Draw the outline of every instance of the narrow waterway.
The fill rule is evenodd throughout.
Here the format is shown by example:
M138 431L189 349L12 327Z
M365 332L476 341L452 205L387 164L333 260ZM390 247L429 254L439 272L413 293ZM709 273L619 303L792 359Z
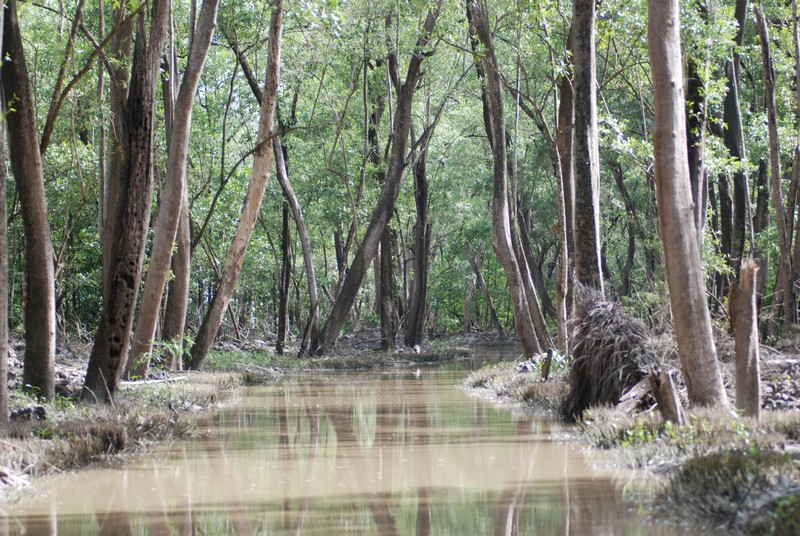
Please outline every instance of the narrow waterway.
M414 371L288 377L276 385L249 389L241 401L201 427L202 435L121 467L101 468L40 479L13 504L3 505L6 512L0 519L0 534L349 534L413 535L444 534L464 536L476 534L683 534L678 527L655 524L620 497L622 493L608 475L592 471L578 449L550 439L556 425L508 412L456 388L466 372L464 364Z

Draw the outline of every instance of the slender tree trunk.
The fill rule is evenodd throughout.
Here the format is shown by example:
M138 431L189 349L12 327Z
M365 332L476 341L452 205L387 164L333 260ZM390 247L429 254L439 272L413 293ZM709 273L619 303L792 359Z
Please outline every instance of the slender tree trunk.
M7 193L6 184L7 178L5 161L6 128L4 122L0 121L0 429L6 428L9 417L8 394L8 352L9 348L8 341L9 313L8 288L9 284L8 261L9 255L7 225ZM0 43L3 43L3 27L5 10L0 10ZM3 95L3 80L0 76L0 96Z
M283 356L288 329L289 296L292 272L292 268L290 258L291 249L290 242L289 208L288 203L284 202L282 210L281 262L281 282L279 291L278 326L276 342L276 353ZM276 156L281 148L274 149Z
M380 243L380 254L378 258L380 265L378 282L380 290L378 303L379 315L381 322L381 350L386 351L393 351L395 347L395 342L397 329L394 284L393 253L394 249L390 226L386 224Z
M431 231L431 227L427 220L428 190L428 183L425 162L427 158L427 148L419 154L414 165L415 199L417 217L414 225L413 268L413 276L406 316L405 333L405 344L409 347L422 344L424 333L424 316L426 305L428 266L428 253Z
M789 217L786 213L781 179L780 146L777 124L777 112L775 92L775 81L767 27L760 8L755 8L757 28L761 44L768 126L770 163L770 190L777 225L780 259L773 303L772 319L768 327L768 336L773 337L777 334L777 329L782 317L785 323L793 323L790 304L794 302L792 298L791 275L792 271L790 250L791 238L789 231Z
M181 351L171 355L171 369L176 370L183 370L183 341L185 325L187 315L190 289L191 253L190 219L187 190L184 190L176 239L177 246L172 257L172 270L174 277L169 283L169 289L162 331L162 339L168 341L181 341Z
M469 246L467 246L466 255L468 262L472 268L481 291L486 302L490 317L490 321L492 325L497 331L500 336L504 336L504 331L500 322L489 291L488 286L482 273L480 255L480 248L473 256L469 250Z
M705 168L706 118L705 87L698 71L698 66L694 60L690 60L688 64L687 83L687 102L686 113L688 148L689 175L694 203L694 218L697 235L698 244L702 245L708 202L707 196L708 184Z
M472 318L472 304L476 288L474 279L470 279L464 301L464 333L468 335L471 331L473 319Z
M201 367L215 339L224 313L230 303L262 202L273 159L272 138L275 134L274 120L279 82L283 4L283 0L276 0L270 25L267 78L261 106L259 129L250 178L242 210L232 243L229 247L221 277L214 297L207 312L204 317L191 352L189 368L197 370Z
M330 350L338 338L339 332L357 297L358 292L369 265L377 253L380 239L394 209L396 201L403 183L407 149L412 117L411 113L414 94L422 74L421 66L424 58L432 53L428 48L443 0L436 0L427 16L423 31L417 41L408 68L405 81L400 86L396 55L390 52L388 60L392 76L397 78L397 102L392 130L393 140L386 178L382 186L364 238L346 275L339 293L319 338L311 343L311 352L315 355L321 355Z
M698 405L727 407L728 403L717 360L709 312L707 308L699 248L697 243L688 166L683 87L683 73L680 44L678 0L650 0L648 4L648 42L653 81L655 117L653 135L659 226L664 248L665 263L678 349L690 401Z
M39 150L38 131L31 84L26 62L17 14L17 0L9 0L3 23L3 58L12 58L14 61L5 61L2 69L4 105L8 131L8 148L12 172L14 176L22 213L25 242L24 284L27 294L24 310L26 348L24 360L23 383L44 399L51 400L54 396L54 367L56 328L53 252L47 209L41 157Z
M297 231L300 239L303 256L309 295L309 318L303 336L299 354L304 355L311 340L317 336L319 325L319 298L310 239L305 223L299 201L292 187L288 177L288 167L286 163L286 157L285 148L276 136L273 141L273 149L276 158L277 176L285 197L291 209Z
M167 175L161 195L159 211L150 253L150 264L144 287L131 354L131 363L137 376L145 376L149 368L149 356L155 336L159 310L170 270L173 246L175 242L182 204L186 188L186 170L192 119L193 102L211 42L216 22L219 0L205 0L201 8L199 20L190 49L189 57L175 104L171 130L167 168Z
M504 270L510 294L513 309L515 330L524 354L528 357L540 352L542 348L531 313L532 304L528 301L532 298L526 288L526 284L530 284L530 279L520 265L515 245L512 240L511 209L509 205L508 178L508 171L506 151L506 136L500 75L494 49L494 39L489 24L488 7L485 0L468 0L471 4L472 15L471 20L476 36L485 49L481 63L485 73L484 116L493 157L493 184L492 213L493 247Z
M598 132L597 126L595 16L596 0L573 0L573 40L572 44L574 72L574 188L573 233L576 280L582 285L603 292L600 245L600 213L599 202L600 188Z
M121 375L126 366L134 314L139 289L152 201L153 175L153 123L156 88L159 77L161 55L165 44L171 2L167 0L154 0L150 17L150 30L147 36L144 12L138 18L136 42L127 101L125 106L128 147L125 153L128 157L119 176L125 181L117 186L120 201L108 217L116 220L113 236L109 236L114 252L109 270L108 292L105 298L104 309L91 354L84 387L83 399L107 403L114 401Z
M727 91L724 103L723 118L726 128L724 132L724 140L731 157L744 163L746 157L739 97L740 64L741 60L738 47L742 47L748 0L736 0L735 17L739 26L734 43L736 48L732 58L726 61L726 67ZM734 273L738 273L744 254L744 245L747 238L747 232L751 209L747 174L743 168L732 173L733 193L730 260ZM750 243L753 248L753 230L750 224Z

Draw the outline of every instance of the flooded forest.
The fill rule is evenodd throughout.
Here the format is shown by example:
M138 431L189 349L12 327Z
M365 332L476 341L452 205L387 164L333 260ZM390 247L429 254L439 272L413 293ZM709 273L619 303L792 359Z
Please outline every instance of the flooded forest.
M581 0L41 0L7 0L0 12L0 534L268 533L385 534L701 534L716 527L747 534L800 534L800 33L797 1Z

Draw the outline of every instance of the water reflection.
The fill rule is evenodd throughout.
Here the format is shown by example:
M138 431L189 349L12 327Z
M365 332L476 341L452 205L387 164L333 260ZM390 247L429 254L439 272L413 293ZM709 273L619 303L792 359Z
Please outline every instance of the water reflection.
M417 534L680 534L675 527L655 526L622 501L608 479L589 470L579 452L550 440L550 424L512 415L453 388L462 374L452 368L443 370L423 370L421 375L394 373L290 378L278 386L251 390L243 400L205 425L203 437L174 445L167 451L118 469L95 470L38 481L36 491L6 508L7 516L0 520L0 534L383 534Z

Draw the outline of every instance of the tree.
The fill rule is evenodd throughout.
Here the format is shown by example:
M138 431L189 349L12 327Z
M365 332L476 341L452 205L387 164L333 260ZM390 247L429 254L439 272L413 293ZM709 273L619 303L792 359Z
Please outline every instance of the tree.
M276 135L274 119L280 79L281 45L281 37L283 24L283 0L277 0L273 10L270 25L267 77L261 107L258 132L249 182L238 225L228 251L214 297L204 317L193 346L188 366L195 370L199 369L206 357L217 334L223 316L229 305L244 259L262 202L273 159L272 137Z
M693 207L689 177L685 122L685 108L679 26L680 20L677 0L650 0L648 4L648 42L654 90L655 123L653 129L656 187L660 232L663 243L666 269L678 349L690 401L697 405L727 407L728 403L717 361L709 311L706 304L700 255L694 224Z
M0 120L0 428L5 427L9 418L8 395L8 355L9 351L8 340L9 313L8 292L9 288L8 265L7 192L6 188L5 141L6 132L5 123ZM5 10L0 10L0 43L3 43L3 27ZM3 81L0 75L0 96L3 96Z
M340 329L353 306L369 265L376 255L383 232L393 212L398 195L403 183L409 135L412 119L412 108L413 98L422 74L421 66L424 59L433 53L430 49L430 42L441 8L442 0L437 0L428 12L422 33L417 39L404 81L400 84L397 54L391 50L388 57L389 72L397 91L394 121L392 128L393 139L386 177L383 183L365 235L353 261L343 281L341 289L319 337L311 343L311 354L321 355L330 350L338 338Z
M127 360L133 320L139 289L152 201L153 175L153 125L155 97L171 4L170 0L154 0L148 18L145 11L138 16L136 38L125 110L123 145L125 157L118 184L112 185L116 194L109 198L111 202L107 218L115 221L112 227L113 233L107 237L113 250L107 271L108 279L103 311L88 365L83 396L85 400L109 403L114 400ZM149 17L149 33L145 28Z
M56 330L53 252L49 223L34 101L20 30L16 0L10 0L3 23L3 91L8 132L9 157L21 205L25 236L25 327L26 343L23 382L48 401L54 397L54 367Z
M600 189L599 156L597 121L596 31L595 24L596 0L573 0L573 39L572 43L574 75L574 184L572 191L574 195L573 228L575 249L574 254L576 281L582 285L603 291L600 244L600 209L599 205Z
M506 148L506 135L500 75L494 47L494 40L489 26L488 7L485 0L468 0L471 5L471 22L483 48L482 69L485 73L485 89L482 93L486 128L493 158L492 233L492 241L495 252L503 267L511 296L514 315L514 326L524 354L529 357L542 351L542 346L534 325L530 303L531 295L525 290L525 277L519 263L525 262L524 257L520 258L512 238L512 218L517 217L511 210L509 200Z
M152 350L152 342L155 336L158 313L169 274L171 259L186 189L186 170L192 119L193 101L208 52L216 23L219 0L204 0L190 46L189 56L180 89L178 93L173 116L168 123L171 127L166 181L161 194L160 206L150 253L150 264L144 287L131 353L129 368L133 365L136 376L147 375L149 362L147 357Z

